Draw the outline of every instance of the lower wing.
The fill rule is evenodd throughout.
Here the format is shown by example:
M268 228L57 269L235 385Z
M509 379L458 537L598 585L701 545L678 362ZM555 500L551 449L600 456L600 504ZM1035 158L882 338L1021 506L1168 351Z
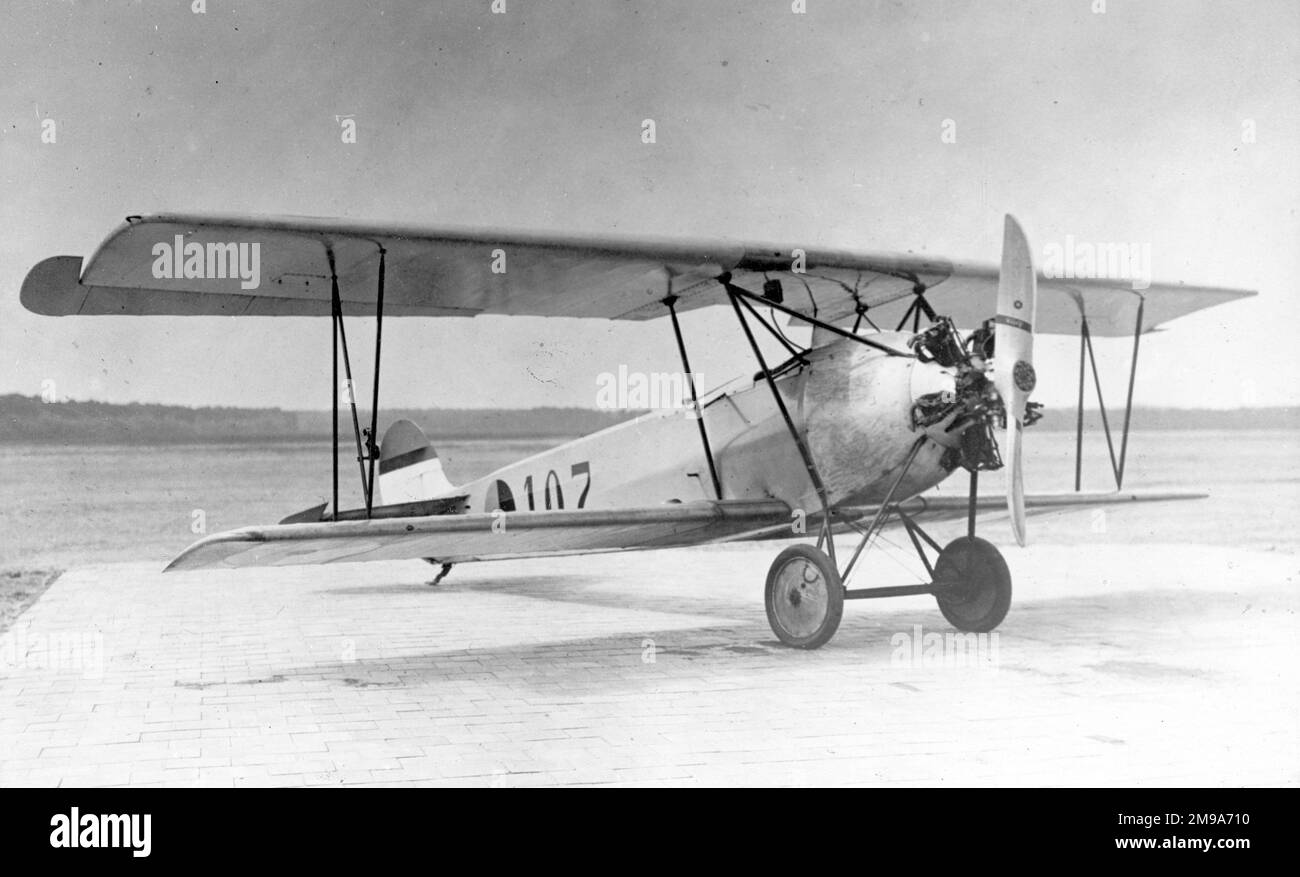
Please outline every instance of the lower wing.
M167 567L167 571L258 566L278 566L424 558L446 563L519 557L677 547L738 538L779 526L789 531L792 511L785 502L766 500L702 502L616 510L566 510L443 515L286 524L245 528L210 536L191 545Z
M1070 492L1051 494L1029 494L1025 496L1026 512L1031 515L1075 509L1146 502L1161 502L1200 499L1206 498L1209 494L1202 493L1169 491L1161 492L1118 491L1101 493ZM922 517L928 521L960 519L967 515L969 508L969 498L961 496L917 496L901 504L902 511L913 517ZM1006 499L999 495L977 497L977 511L1007 512Z
M1025 496L1026 513L1030 516L1112 505L1204 499L1209 494L1190 492L1167 491L1159 492L1120 491L1101 493L1070 492L1051 494L1029 494ZM969 498L956 495L920 495L898 504L898 509L911 518L928 523L938 523L966 518L969 512ZM835 533L850 532L859 521L871 521L879 510L879 506L845 506L835 510ZM1007 515L1006 498L996 495L986 495L976 498L977 512L987 517L990 513L995 517ZM786 538L791 532L786 522L738 538L761 539ZM891 514L885 524L885 528L902 525L897 515Z

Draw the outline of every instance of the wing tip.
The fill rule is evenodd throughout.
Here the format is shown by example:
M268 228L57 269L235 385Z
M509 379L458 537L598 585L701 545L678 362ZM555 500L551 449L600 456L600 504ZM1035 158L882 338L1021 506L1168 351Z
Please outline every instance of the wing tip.
M164 568L163 572L188 571L229 567L224 562L230 551L223 552L219 546L244 546L265 541L262 532L256 528L243 528L206 536L190 544Z
M44 316L64 316L78 313L86 292L80 281L83 257L62 255L47 258L39 262L29 270L21 286L19 298L24 308L33 313Z

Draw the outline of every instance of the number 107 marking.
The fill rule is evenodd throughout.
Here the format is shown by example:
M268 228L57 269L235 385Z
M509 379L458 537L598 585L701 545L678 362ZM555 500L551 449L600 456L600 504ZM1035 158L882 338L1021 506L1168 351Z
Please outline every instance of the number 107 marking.
M544 482L543 494L544 510L561 509L565 507L560 477L555 470L548 470ZM589 461L571 465L570 477L575 480L580 476L586 476L578 499L576 508L584 508L591 484ZM533 476L529 475L524 482L524 491L530 511L536 510Z

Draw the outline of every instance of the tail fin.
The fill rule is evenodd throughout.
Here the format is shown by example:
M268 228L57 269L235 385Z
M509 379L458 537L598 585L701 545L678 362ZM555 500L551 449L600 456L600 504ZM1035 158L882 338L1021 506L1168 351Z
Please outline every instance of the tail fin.
M425 500L452 492L456 489L447 478L434 448L420 428L408 420L397 420L384 434L380 449L378 487L380 499L386 505Z

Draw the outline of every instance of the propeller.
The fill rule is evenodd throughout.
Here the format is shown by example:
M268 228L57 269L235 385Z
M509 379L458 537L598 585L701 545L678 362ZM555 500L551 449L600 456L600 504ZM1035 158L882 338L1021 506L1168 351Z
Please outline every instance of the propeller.
M1026 520L1022 458L1022 436L1028 410L1028 399L1037 381L1033 365L1033 324L1036 305L1036 271L1027 238L1018 221L1009 214L1005 217L1004 236L995 322L992 379L1006 411L1006 435L1003 444L1004 463L1007 469L1007 497L1014 535L1019 546L1026 545Z

